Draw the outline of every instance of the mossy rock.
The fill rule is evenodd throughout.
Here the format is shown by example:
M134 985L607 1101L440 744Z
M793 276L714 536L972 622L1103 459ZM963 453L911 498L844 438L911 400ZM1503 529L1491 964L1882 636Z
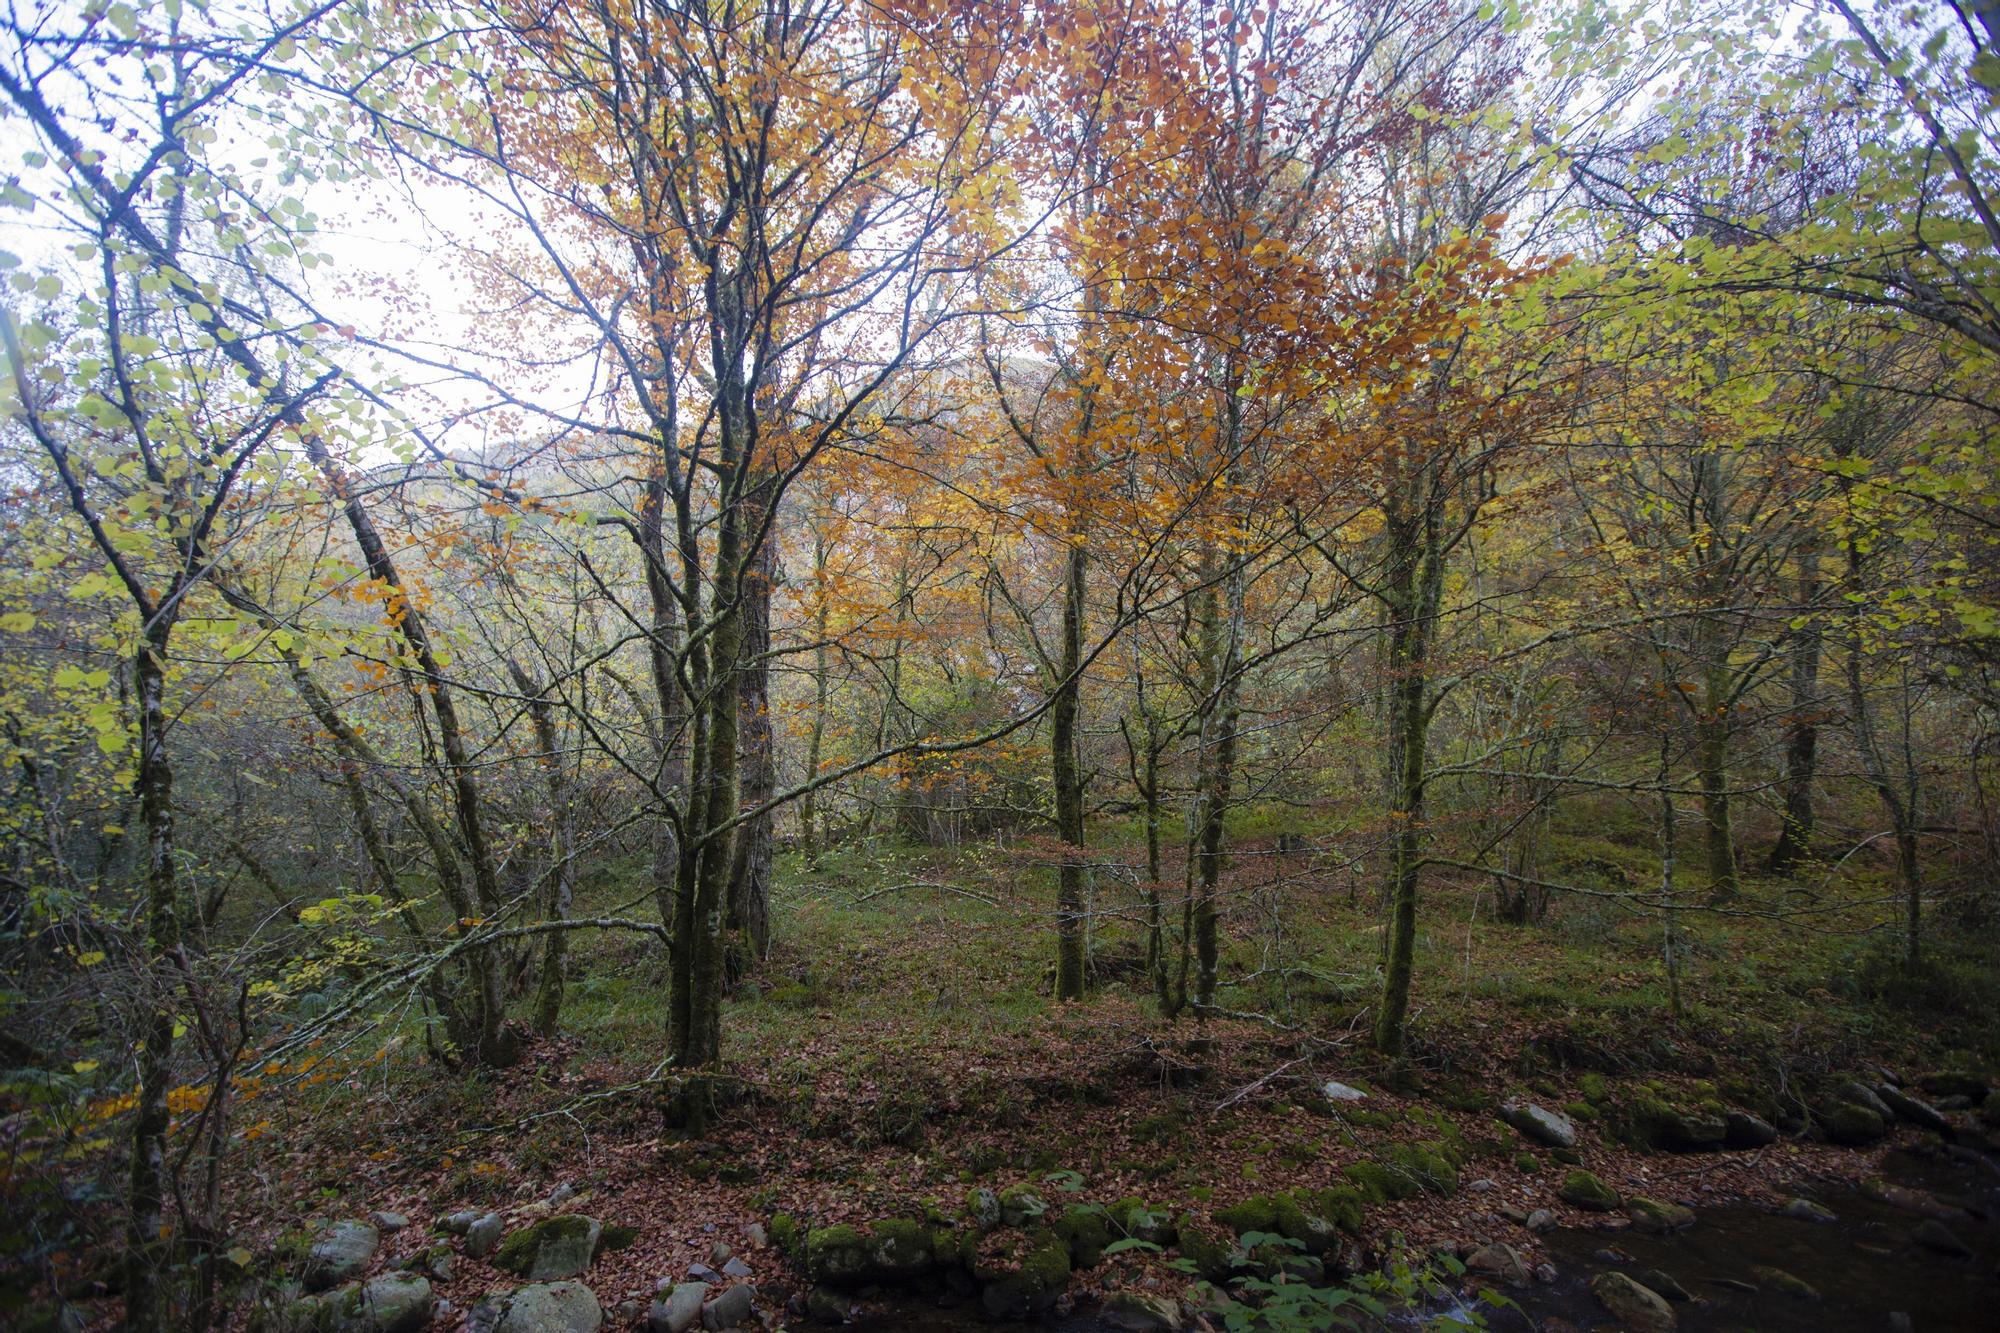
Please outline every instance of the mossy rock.
M1459 1183L1456 1156L1448 1144L1441 1141L1429 1140L1391 1145L1385 1154L1388 1166L1412 1179L1419 1189L1446 1196L1456 1193Z
M1277 1204L1275 1197L1270 1195L1254 1195L1237 1203L1215 1211L1214 1217L1217 1222L1229 1228L1239 1236L1254 1231L1272 1232L1276 1230Z
M1860 1147L1875 1143L1887 1134L1887 1125L1882 1116L1869 1108L1850 1103L1839 1103L1821 1116L1821 1126L1828 1141L1841 1146Z
M1289 1194L1280 1194L1273 1198L1276 1233L1287 1239L1299 1243L1306 1254L1319 1255L1334 1247L1338 1240L1336 1222L1302 1205L1300 1200Z
M496 1267L534 1282L545 1282L578 1276L586 1270L597 1249L603 1228L596 1219L579 1215L563 1215L543 1219L508 1235L501 1243L493 1258Z
M929 1271L934 1264L933 1233L929 1227L908 1219L893 1218L876 1221L872 1226L870 1254L878 1280L894 1280L917 1276Z
M1334 1223L1336 1227L1357 1237L1361 1234L1364 1223L1364 1198L1359 1190L1351 1186L1332 1186L1301 1197L1320 1217Z
M1603 1106L1610 1098L1610 1082L1602 1073L1586 1072L1579 1078L1579 1090L1584 1100L1594 1106Z
M1122 1236L1162 1245L1171 1244L1175 1236L1171 1214L1163 1210L1154 1210L1148 1207L1144 1200L1136 1196L1128 1196L1112 1204L1107 1210L1107 1215L1114 1229Z
M808 1275L816 1281L832 1285L858 1285L869 1280L868 1238L857 1228L846 1223L811 1229L805 1243L805 1264Z
M1525 1173L1534 1173L1539 1172L1541 1164L1534 1154L1526 1151L1516 1154L1513 1163L1515 1168Z
M1341 1119L1351 1125L1363 1128L1386 1130L1392 1128L1396 1122L1393 1116L1386 1112L1373 1110L1359 1109L1348 1110L1343 1108L1338 1113Z
M1601 1113L1595 1105L1587 1101L1576 1101L1563 1104L1563 1111L1575 1121L1594 1122L1600 1118Z
M771 1239L781 1252L795 1260L801 1259L801 1245L803 1230L797 1218L789 1213L775 1213L769 1219L768 1232Z
M619 1251L630 1247L638 1239L640 1232L637 1227L623 1224L606 1224L602 1228L597 1247L596 1253L600 1254Z
M1630 1136L1643 1146L1674 1151L1700 1151L1720 1148L1725 1142L1727 1130L1723 1116L1704 1110L1682 1110L1658 1098L1646 1097L1637 1100L1626 1109L1625 1118Z
M1570 1171L1558 1191L1559 1197L1572 1205L1590 1211L1608 1212L1616 1210L1622 1202L1620 1195L1591 1172L1579 1169Z
M1072 1265L1077 1268L1092 1268L1102 1261L1104 1249L1113 1239L1110 1219L1105 1208L1092 1204L1073 1204L1065 1209L1054 1229L1068 1243Z
M1070 1244L1052 1229L1041 1228L1019 1237L1008 1259L984 1259L979 1274L985 1281L980 1300L988 1316L998 1319L1028 1319L1049 1310L1062 1295L1070 1281Z
M1029 1185L1017 1184L1002 1191L998 1197L1003 1221L1007 1226L1020 1227L1035 1224L1048 1212L1047 1201Z
M1373 1161L1357 1161L1343 1166L1342 1171L1368 1203L1382 1203L1402 1200L1420 1192L1422 1187L1415 1179L1406 1173Z
M1231 1273L1235 1248L1233 1240L1224 1230L1202 1220L1192 1213L1183 1213L1177 1223L1177 1248L1180 1254L1194 1269L1197 1275L1208 1281L1219 1283L1227 1280Z

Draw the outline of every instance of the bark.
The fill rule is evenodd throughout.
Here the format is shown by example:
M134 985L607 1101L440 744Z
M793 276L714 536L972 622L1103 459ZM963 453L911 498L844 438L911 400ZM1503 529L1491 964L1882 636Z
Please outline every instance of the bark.
M1062 842L1058 897L1058 960L1056 994L1059 1000L1081 999L1084 993L1085 847L1083 778L1077 747L1080 701L1082 646L1088 556L1081 539L1072 539L1066 562L1058 682L1051 710L1054 790L1058 839Z
M1809 859L1815 830L1814 786L1817 768L1819 669L1823 638L1817 620L1809 618L1791 633L1789 683L1790 703L1785 756L1784 805L1780 835L1769 856L1767 865L1772 874L1790 875ZM1818 556L1808 552L1801 561L1801 607L1813 608L1818 598Z
M770 611L772 590L777 570L775 545L767 536L749 562L742 589L741 622L741 661L737 671L741 771L739 801L744 810L768 805L777 790L773 727L770 711ZM742 825L736 833L728 896L727 928L736 946L731 951L732 972L744 970L765 958L769 945L769 906L774 846L773 815L767 810ZM753 532L767 522L770 482L760 485L745 508L745 523Z
M1246 575L1240 560L1224 575L1213 550L1204 559L1203 577L1207 587L1201 599L1205 694L1196 778L1195 876L1193 921L1196 974L1195 1011L1200 1018L1212 1010L1219 976L1219 901L1221 880L1226 861L1225 838L1226 818L1232 800L1239 725L1239 660L1242 640Z

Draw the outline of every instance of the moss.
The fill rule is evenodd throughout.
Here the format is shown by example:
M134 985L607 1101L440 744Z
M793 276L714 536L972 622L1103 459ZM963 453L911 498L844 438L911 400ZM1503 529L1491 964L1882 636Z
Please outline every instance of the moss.
M1336 1222L1313 1210L1292 1195L1281 1194L1274 1197L1275 1230L1278 1234L1301 1245L1307 1254L1318 1255L1333 1247L1337 1240Z
M1595 1106L1601 1106L1609 1100L1610 1088L1607 1078L1602 1073L1588 1072L1582 1075L1579 1081L1579 1089L1584 1100Z
M1344 1110L1340 1113L1341 1118L1350 1125L1366 1128L1384 1130L1391 1128L1395 1123L1394 1117L1386 1112L1362 1109Z
M1560 1198L1573 1205L1591 1211L1609 1212L1619 1207L1621 1201L1618 1193L1593 1174L1580 1169L1569 1172L1558 1192Z
M860 1230L850 1225L839 1224L811 1230L806 1240L806 1270L815 1281L837 1285L857 1283L865 1279L869 1271L868 1243Z
M1199 1276L1211 1282L1221 1282L1227 1279L1231 1271L1234 1246L1226 1232L1201 1220L1193 1213L1185 1213L1177 1221L1178 1240L1177 1248Z
M1087 1204L1073 1204L1065 1209L1054 1230L1068 1243L1073 1265L1078 1268L1093 1268L1102 1260L1104 1248L1112 1241L1110 1218L1101 1205Z
M1373 1161L1358 1161L1343 1166L1343 1173L1353 1184L1368 1203L1381 1203L1401 1200L1419 1192L1421 1185L1405 1174Z
M1053 1230L1041 1229L1029 1235L1014 1267L989 1281L982 1295L982 1303L988 1314L996 1318L1024 1319L1048 1309L1067 1287L1070 1271L1070 1248L1067 1242Z
M1215 1220L1240 1235L1255 1231L1269 1232L1276 1230L1277 1205L1273 1195L1253 1195L1236 1204L1214 1211Z
M495 1254L493 1262L500 1269L524 1276L531 1270L542 1247L555 1243L580 1240L588 1236L592 1225L590 1219L575 1214L543 1219L506 1237Z
M1388 1165L1412 1179L1418 1188L1443 1195L1456 1193L1459 1184L1458 1171L1449 1146L1441 1141L1427 1140L1391 1145L1386 1154Z
M893 1218L876 1221L871 1228L870 1259L875 1275L879 1277L895 1277L915 1275L927 1270L933 1262L932 1233L923 1224L907 1219Z
M1594 1122L1600 1118L1601 1113L1595 1105L1587 1101L1576 1101L1563 1104L1563 1111L1575 1120L1583 1122Z
M1307 1199L1315 1212L1342 1230L1357 1236L1361 1234L1364 1221L1364 1199L1360 1191L1350 1186L1335 1186L1313 1192Z
M768 1230L771 1238L781 1252L796 1260L800 1257L801 1226L797 1218L789 1213L775 1213L770 1218Z
M1046 1201L1029 1185L1017 1184L1002 1191L998 1197L1003 1219L1009 1226L1021 1226L1041 1218L1047 1211Z
M1516 1169L1526 1173L1537 1173L1540 1169L1540 1163L1534 1154L1525 1151L1516 1155L1513 1163Z
M635 1243L639 1235L639 1228L624 1224L605 1224L601 1229L597 1250L599 1254L623 1250Z

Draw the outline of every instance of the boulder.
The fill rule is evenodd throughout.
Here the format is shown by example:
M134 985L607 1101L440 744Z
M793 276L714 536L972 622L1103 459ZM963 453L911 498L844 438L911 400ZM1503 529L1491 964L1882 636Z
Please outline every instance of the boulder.
M1573 1123L1566 1115L1546 1109L1536 1104L1515 1099L1502 1104L1499 1113L1499 1118L1525 1136L1546 1146L1565 1149L1574 1148L1576 1141L1576 1131Z
M333 1333L414 1333L429 1324L433 1307L431 1282L419 1276L399 1272L382 1275L364 1283L351 1284L323 1298L329 1313L328 1324Z
M656 1299L649 1312L648 1327L650 1333L684 1333L698 1321L709 1290L708 1284L700 1282L687 1282L673 1285Z
M1854 1102L1844 1102L1830 1109L1820 1119L1827 1140L1837 1145L1855 1147L1867 1146L1880 1140L1887 1132L1887 1117L1871 1108Z
M1882 1118L1886 1122L1893 1120L1894 1113L1872 1087L1858 1080L1850 1080L1838 1086L1837 1093L1844 1101L1866 1108ZM1887 1083L1878 1083L1876 1087L1893 1086Z
M1656 1235L1668 1235L1694 1226L1696 1216L1691 1209L1680 1204L1663 1202L1635 1195L1625 1201L1624 1211L1637 1229Z
M730 1287L704 1306L701 1315L704 1328L708 1330L726 1330L740 1328L754 1319L755 1287L744 1284Z
M1673 1310L1662 1296L1622 1273L1607 1272L1598 1274L1590 1283L1592 1293L1616 1319L1638 1333L1669 1333L1676 1328L1677 1320Z
M1789 1199L1781 1210L1783 1215L1794 1219L1818 1223L1831 1223L1838 1220L1837 1215L1829 1209L1813 1200L1800 1196Z
M1741 1149L1768 1146L1776 1141L1778 1133L1774 1127L1758 1117L1739 1110L1731 1110L1724 1115L1726 1147Z
M873 1282L901 1282L925 1274L934 1267L934 1237L922 1224L906 1219L882 1219L864 1229L845 1224L813 1229L806 1242L806 1270L816 1282L839 1287L854 1287Z
M481 1259L492 1253L500 1243L504 1230L504 1222L498 1213L488 1212L474 1219L463 1231L465 1252L470 1258Z
M1104 1300L1099 1311L1100 1321L1108 1327L1130 1333L1180 1333L1185 1326L1179 1304L1166 1296L1127 1288L1111 1293Z
M1618 1193L1589 1171L1579 1169L1569 1172L1558 1192L1560 1198L1574 1206L1590 1211L1609 1212L1617 1209L1621 1201Z
M1649 1269L1640 1273L1639 1278L1642 1284L1671 1302L1680 1303L1691 1301L1693 1296L1681 1283L1663 1270Z
M1928 1103L1886 1083L1877 1087L1876 1091L1879 1097L1899 1118L1921 1127L1948 1136L1953 1132L1953 1127L1944 1114Z
M1048 1205L1041 1195L1026 1185L1018 1185L1001 1192L999 1199L1004 1224L1011 1227L1019 1227L1039 1221L1047 1211Z
M1933 1218L1923 1221L1916 1229L1912 1236L1918 1244L1937 1253L1957 1258L1969 1258L1973 1256L1973 1250L1938 1219Z
M1322 1095L1330 1101L1337 1103L1350 1103L1366 1100L1367 1093L1360 1089L1338 1081L1327 1081L1321 1088Z
M588 1269L603 1230L597 1219L581 1215L564 1215L540 1220L509 1235L500 1245L494 1257L496 1266L535 1283L578 1276Z
M460 1210L452 1213L443 1218L439 1224L442 1230L451 1235L464 1236L482 1214L471 1210Z
M588 1286L572 1281L556 1281L525 1286L486 1304L489 1310L496 1310L498 1318L490 1325L493 1333L597 1333L603 1323L603 1313L597 1298ZM484 1322L469 1318L468 1325Z
M1938 1220L1956 1220L1967 1216L1966 1211L1943 1201L1921 1190L1895 1185L1876 1176L1863 1182L1862 1191L1865 1196L1912 1214Z
M1961 1070L1941 1070L1920 1075L1916 1081L1918 1087L1935 1097L1963 1096L1973 1103L1980 1103L1988 1094L1990 1086L1986 1078L1973 1072Z
M989 1316L998 1319L1026 1319L1048 1311L1066 1289L1070 1273L1070 1252L1068 1244L1053 1231L1045 1229L1015 1237L1005 1253L980 1256L974 1275L982 1281L981 1305Z
M1763 1289L1800 1300L1817 1301L1821 1299L1820 1292L1810 1284L1785 1270L1765 1265L1753 1265L1750 1270L1762 1285Z
M1724 1146L1727 1135L1727 1125L1722 1116L1705 1112L1680 1109L1658 1100L1647 1100L1634 1108L1634 1122L1648 1144L1654 1147L1680 1152L1712 1150Z
M1519 1252L1504 1243L1494 1242L1476 1249L1464 1260L1467 1270L1479 1275L1497 1279L1510 1286L1519 1287L1527 1286L1532 1278L1529 1268Z
M845 1323L854 1308L852 1298L825 1286L815 1286L808 1294L805 1301L806 1313L810 1318L823 1323ZM672 1333L681 1333L680 1329Z
M379 1245L380 1235L374 1226L357 1220L335 1222L322 1230L315 1238L308 1251L304 1276L306 1290L314 1292L323 1291L359 1276L367 1267Z
M370 1220L380 1233L388 1234L400 1231L409 1225L408 1217L402 1213L390 1211L377 1211L370 1214Z
M1547 1209L1539 1208L1527 1213L1523 1224L1528 1231L1539 1233L1554 1229L1558 1220L1553 1212Z

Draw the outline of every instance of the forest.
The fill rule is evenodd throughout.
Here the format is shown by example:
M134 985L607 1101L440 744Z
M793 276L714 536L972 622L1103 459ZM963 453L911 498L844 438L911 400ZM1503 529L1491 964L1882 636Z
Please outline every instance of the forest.
M1036 1326L1082 1333L1324 1329L1981 1329L2000 1300L2000 219L2000 2L1840 0L10 0L0 36L0 1327L358 1333Z

